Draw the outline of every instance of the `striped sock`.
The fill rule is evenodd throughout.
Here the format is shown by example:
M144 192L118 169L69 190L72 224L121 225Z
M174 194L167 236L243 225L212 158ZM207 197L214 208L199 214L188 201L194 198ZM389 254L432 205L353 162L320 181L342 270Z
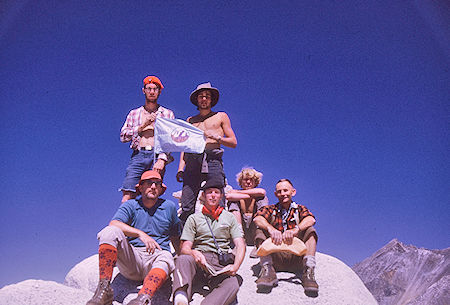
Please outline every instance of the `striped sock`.
M107 244L101 244L99 247L99 276L100 280L105 279L111 280L112 279L113 269L115 267L117 260L117 250L114 246Z
M162 269L158 268L152 268L145 278L144 281L143 286L139 292L137 293L140 294L147 294L151 296L155 294L156 290L160 288L165 281L167 276L166 272Z

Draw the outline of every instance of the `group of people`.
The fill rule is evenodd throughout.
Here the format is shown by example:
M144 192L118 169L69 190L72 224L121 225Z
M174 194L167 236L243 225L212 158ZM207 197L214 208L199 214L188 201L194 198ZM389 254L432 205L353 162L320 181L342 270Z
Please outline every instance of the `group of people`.
M224 146L234 148L238 144L228 116L225 112L215 112L211 109L219 101L219 90L208 83L199 84L189 97L200 113L186 120L203 131L206 139L206 145L203 153L181 153L176 180L183 183L181 202L181 214L178 213L178 204L161 197L167 188L163 180L166 165L174 160L170 152L154 154L154 124L158 117L175 119L173 111L158 104L158 99L164 86L157 76L148 76L143 81L144 105L130 111L119 135L122 142L131 142L132 153L122 187L122 202L109 224L98 233L99 249L99 282L93 297L86 305L112 305L114 295L111 283L113 269L116 265L123 276L131 280L144 282L136 298L127 304L134 305L149 305L155 293L173 273L172 297L174 305L187 305L191 299L193 283L205 283L211 288L201 304L230 304L234 302L239 289L239 283L236 275L244 259L247 245L256 245L250 257L256 257L256 249L266 240L270 238L274 245L291 244L295 237L304 241L307 251L303 257L281 252L260 257L261 273L256 281L258 289L270 289L278 284L276 270L302 271L301 279L306 293L318 293L318 287L314 275L317 234L314 229L315 219L312 213L304 206L292 201L296 191L289 179L281 179L276 183L275 194L279 202L270 206L264 190L258 187L263 175L252 168L244 168L236 177L241 189L224 192L226 182L222 159ZM201 212L195 213L195 206L199 193L203 206ZM176 253L172 254L170 244Z

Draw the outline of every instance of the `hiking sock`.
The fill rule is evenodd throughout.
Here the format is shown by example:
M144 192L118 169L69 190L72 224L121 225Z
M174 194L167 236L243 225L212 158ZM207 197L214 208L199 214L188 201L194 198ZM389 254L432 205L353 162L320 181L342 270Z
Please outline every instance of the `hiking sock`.
M152 268L145 278L144 281L143 286L139 292L137 293L140 294L147 294L151 296L155 294L156 290L160 288L165 281L167 277L167 276L166 272L162 269L158 268Z
M100 280L105 279L111 280L112 279L113 269L115 267L117 260L117 250L114 246L107 244L101 244L99 247L99 276Z
M311 255L305 255L303 261L304 266L308 267L309 268L315 268L316 264L315 256Z

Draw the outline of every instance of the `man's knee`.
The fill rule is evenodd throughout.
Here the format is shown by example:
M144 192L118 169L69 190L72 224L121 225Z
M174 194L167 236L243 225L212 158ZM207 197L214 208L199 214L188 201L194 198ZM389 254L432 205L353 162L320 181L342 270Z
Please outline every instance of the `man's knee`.
M254 240L255 246L258 247L268 238L268 232L258 227L257 227L254 232L255 235Z
M182 266L197 264L195 263L195 259L190 255L184 254L180 254L175 261L175 265L177 269L178 268Z
M174 259L172 255L169 251L163 250L158 254L157 258L154 262L152 266L154 268L159 268L163 270L168 274L172 273L173 272L175 268L175 264Z
M305 243L312 238L314 239L317 244L318 238L317 232L313 226L311 226L306 229L306 230L299 232L299 238Z
M102 244L106 243L114 246L117 247L118 242L121 242L125 237L125 236L121 229L115 226L108 226L104 228L97 234L97 240L98 238L100 244Z

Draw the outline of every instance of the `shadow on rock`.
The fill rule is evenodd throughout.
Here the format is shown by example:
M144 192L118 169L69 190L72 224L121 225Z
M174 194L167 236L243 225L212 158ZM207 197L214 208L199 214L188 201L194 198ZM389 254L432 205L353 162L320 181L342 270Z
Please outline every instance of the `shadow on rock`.
M111 283L111 287L113 288L114 292L114 300L122 304L129 294L137 294L142 286L142 282L138 281L129 280L119 273L114 279ZM152 304L157 304L166 305L171 304L169 301L171 295L171 291L172 283L170 277L156 292L152 299Z

